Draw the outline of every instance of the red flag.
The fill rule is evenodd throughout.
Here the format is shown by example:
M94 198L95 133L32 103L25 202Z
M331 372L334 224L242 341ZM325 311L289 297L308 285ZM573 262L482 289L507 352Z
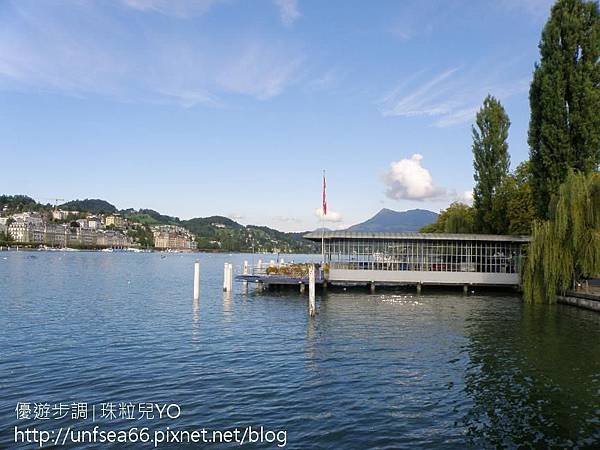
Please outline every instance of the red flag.
M322 201L322 205L323 215L325 216L327 213L327 209L326 190L326 182L325 173L323 173L323 188Z

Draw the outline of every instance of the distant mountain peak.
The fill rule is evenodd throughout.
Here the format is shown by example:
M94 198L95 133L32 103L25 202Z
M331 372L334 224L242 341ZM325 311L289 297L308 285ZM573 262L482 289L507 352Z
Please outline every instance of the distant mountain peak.
M429 210L419 209L413 209L405 211L395 211L388 208L383 208L377 213L366 221L348 228L348 231L367 232L416 232L424 226L436 221L438 214Z

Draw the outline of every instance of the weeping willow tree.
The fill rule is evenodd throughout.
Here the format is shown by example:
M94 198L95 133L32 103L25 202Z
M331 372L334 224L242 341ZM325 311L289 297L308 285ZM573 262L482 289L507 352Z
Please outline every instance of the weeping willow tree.
M535 222L532 231L532 240L529 247L523 275L525 300L529 302L542 303L554 303L557 294L563 294L579 280L600 274L600 176L597 172L587 175L578 172L570 171L565 181L551 201L549 220Z

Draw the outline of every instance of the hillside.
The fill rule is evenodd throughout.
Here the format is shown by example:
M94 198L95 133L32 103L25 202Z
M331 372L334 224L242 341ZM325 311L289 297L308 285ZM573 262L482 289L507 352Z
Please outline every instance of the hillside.
M58 208L64 210L73 211L88 212L94 214L109 214L118 212L118 210L115 206L108 202L104 200L98 199L85 199L83 200L78 200L70 201L64 204L58 205Z
M245 226L226 217L220 216L201 217L184 220L149 209L137 209L131 208L120 210L106 200L98 199L73 200L58 206L58 209L85 212L97 215L119 213L131 223L142 224L128 228L127 233L138 241L144 240L144 247L152 240L151 225L175 225L185 228L195 236L199 250L238 252L269 252L278 251L284 253L310 253L319 251L316 244L302 238L301 234L283 232L264 226L251 225ZM0 198L0 211L9 214L26 211L40 211L49 218L53 208L50 204L44 205L27 196L21 195L8 196L3 194Z
M400 212L384 208L371 218L364 222L352 226L347 229L348 231L365 232L418 232L423 226L436 222L438 214L434 212L426 210L418 209L409 210Z

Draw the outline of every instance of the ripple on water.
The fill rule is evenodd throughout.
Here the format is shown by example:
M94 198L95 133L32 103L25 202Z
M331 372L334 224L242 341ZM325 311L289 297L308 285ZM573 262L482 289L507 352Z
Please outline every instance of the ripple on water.
M524 306L517 297L502 295L468 296L449 294L415 295L403 292L368 295L355 291L331 291L318 301L319 315L312 321L307 317L306 298L289 291L225 295L220 291L223 261L232 261L239 268L248 255L201 255L201 301L191 302L190 277L196 255L179 255L163 259L154 254L40 253L28 260L24 253L10 253L0 265L2 357L0 361L0 431L18 424L13 413L17 401L157 402L178 403L184 413L175 426L223 429L251 425L287 430L289 448L464 448L467 444L479 448L514 447L526 443L556 447L571 443L590 447L600 442L600 315L565 307ZM8 445L9 436L0 432L0 446ZM67 420L54 422L56 426L73 424ZM157 423L141 421L137 424L156 427Z

